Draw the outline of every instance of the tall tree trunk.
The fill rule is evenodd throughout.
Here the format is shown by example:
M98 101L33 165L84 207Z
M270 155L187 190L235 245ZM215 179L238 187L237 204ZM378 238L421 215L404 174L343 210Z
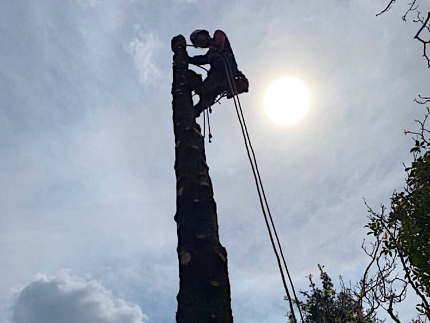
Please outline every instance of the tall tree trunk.
M186 46L185 38L181 35L172 38L173 62L173 117L175 140L175 170L177 182L177 211L175 217L177 223L180 288L177 296L178 308L175 320L179 323L233 323L231 307L230 289L227 266L227 252L219 241L216 205L213 196L212 182L209 176L204 149L204 139L201 134L199 125L195 121L193 105L191 94L192 88L191 80L196 79L197 74L188 69Z

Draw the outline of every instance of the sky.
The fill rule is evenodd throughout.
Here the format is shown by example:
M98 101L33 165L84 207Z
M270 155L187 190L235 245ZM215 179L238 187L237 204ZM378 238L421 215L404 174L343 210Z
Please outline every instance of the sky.
M419 43L413 40L417 25L400 21L407 4L400 2L384 16L374 16L386 6L386 1L356 0L275 0L268 2L249 0L226 1L192 0L2 0L0 7L0 278L0 323L94 322L99 323L174 323L179 280L176 250L174 148L171 101L172 63L171 38L181 33L188 38L193 29L224 30L230 39L239 67L250 80L250 92L240 96L271 208L297 290L307 288L309 274L318 274L317 264L322 264L335 281L340 274L347 281L356 282L368 262L360 246L366 235L367 210L363 198L376 210L382 202L387 204L393 191L402 189L405 176L402 163L410 162L411 138L403 134L404 129L417 129L413 119L420 119L426 110L412 101L419 94L428 95L429 76ZM205 145L218 211L221 241L228 251L233 313L236 323L286 322L287 306L275 259L264 224L232 101L224 99L211 113L212 142ZM306 117L296 125L282 126L272 124L263 112L263 95L270 83L282 75L301 78L312 92L312 105ZM410 318L412 310L406 306L399 308L401 318ZM190 49L190 54L204 53Z

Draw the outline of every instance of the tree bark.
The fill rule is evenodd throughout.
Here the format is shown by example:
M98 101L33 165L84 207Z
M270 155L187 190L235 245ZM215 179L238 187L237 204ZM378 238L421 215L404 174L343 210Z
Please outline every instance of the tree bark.
M188 69L186 46L185 38L180 34L172 39L173 61L173 117L175 140L175 171L177 182L177 209L175 220L177 224L179 272L180 283L179 292L177 296L178 306L176 317L177 323L233 323L231 306L230 289L227 266L227 251L220 243L219 239L216 206L213 196L212 182L209 175L204 148L204 139L201 134L199 125L195 121L193 105L191 93L193 80L200 76Z

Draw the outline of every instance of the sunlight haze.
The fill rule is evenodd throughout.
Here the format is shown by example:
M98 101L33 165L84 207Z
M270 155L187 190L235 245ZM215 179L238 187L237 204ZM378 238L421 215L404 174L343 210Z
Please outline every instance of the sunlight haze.
M293 77L282 77L273 82L266 91L264 98L264 105L265 111L268 117L273 123L283 125L292 124L296 123L305 117L310 107L311 101L311 94L305 83L300 79Z

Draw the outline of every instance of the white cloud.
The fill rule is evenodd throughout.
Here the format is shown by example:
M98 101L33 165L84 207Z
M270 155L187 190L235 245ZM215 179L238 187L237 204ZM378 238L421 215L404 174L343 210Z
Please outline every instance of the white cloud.
M72 276L65 272L62 272L53 277L40 276L20 291L12 308L12 322L17 323L74 323L78 322L85 323L142 323L146 317L142 312L138 305L130 304L119 298L114 297L111 292L107 290L98 282L94 280L88 281L78 277Z
M152 33L150 33L144 36L139 36L132 39L128 46L128 51L133 57L135 66L139 73L139 79L141 83L146 85L149 82L158 79L161 75L159 68L155 65L154 60L154 54L157 49L162 45L158 37Z

